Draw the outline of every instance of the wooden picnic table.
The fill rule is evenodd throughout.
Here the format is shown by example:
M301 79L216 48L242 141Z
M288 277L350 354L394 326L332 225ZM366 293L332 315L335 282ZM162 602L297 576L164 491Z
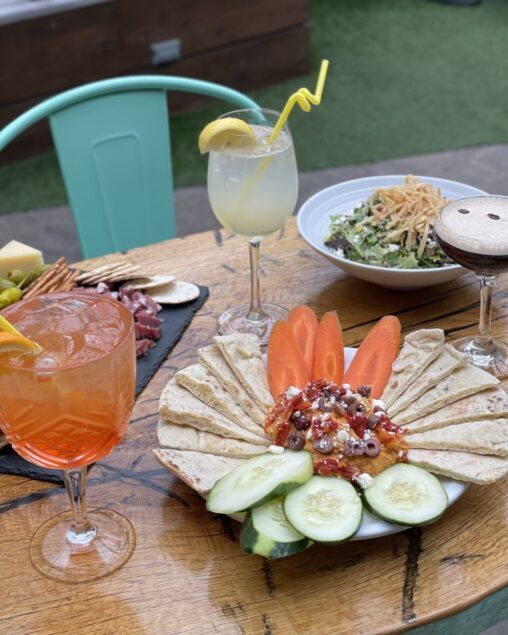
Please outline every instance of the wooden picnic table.
M157 446L158 399L162 388L177 370L197 360L197 350L216 333L216 318L225 307L248 298L248 256L245 242L220 230L177 239L92 261L95 265L120 258L138 263L151 272L169 273L210 287L210 297L161 368L138 399L124 441L89 473L88 507L110 506L127 516L136 528L137 546L126 566L100 581L79 585L68 585L46 580L30 564L28 549L31 536L44 520L68 508L67 496L61 487L20 477L0 476L0 574L3 582L0 609L0 633L29 635L48 634L223 634L309 635L394 633L462 612L433 626L433 633L476 633L505 617L508 570L508 533L506 529L506 486L500 482L487 487L471 486L438 523L382 538L327 547L318 546L285 560L271 561L242 554L238 542L238 523L206 512L202 499L155 462L151 449ZM305 302L320 314L336 308L343 326L346 345L356 346L376 320L387 313L400 316L404 332L423 327L442 327L450 337L474 332L477 323L479 292L474 275L466 274L454 282L414 292L393 292L350 278L312 251L299 237L293 220L277 235L267 239L262 248L262 296L289 307ZM495 332L507 334L508 281L501 280L495 302Z

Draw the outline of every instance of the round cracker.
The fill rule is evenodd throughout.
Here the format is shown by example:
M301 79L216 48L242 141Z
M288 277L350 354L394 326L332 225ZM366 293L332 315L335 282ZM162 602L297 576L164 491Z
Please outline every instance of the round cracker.
M131 280L127 281L123 286L141 290L148 289L154 289L159 287L168 286L172 284L176 280L175 276L169 275L162 275L158 276L141 277Z
M176 281L170 284L158 287L154 289L149 289L146 293L151 296L154 300L160 304L178 304L191 301L197 298L200 293L199 287L191 283L180 281Z

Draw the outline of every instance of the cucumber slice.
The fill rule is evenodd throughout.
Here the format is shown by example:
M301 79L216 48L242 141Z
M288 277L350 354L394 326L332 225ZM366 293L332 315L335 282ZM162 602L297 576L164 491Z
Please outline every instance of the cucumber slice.
M240 533L240 544L243 551L247 553L260 555L270 559L289 556L305 549L312 544L310 540L294 529L288 522L283 510L283 497L272 500L248 512Z
M396 524L414 526L424 525L435 521L444 513L448 505L448 496L440 481L432 474L421 468L407 464L400 463L389 467L373 479L373 484L363 492L363 499L366 506L372 513L385 520Z
M361 524L362 516L362 506L360 497L351 483L343 479L336 477L313 476L309 481L289 494L284 501L284 510L287 518L293 527L306 536L314 541L325 543L337 543L347 540L355 534Z
M249 509L263 504L274 498L284 495L307 481L313 475L313 464L311 454L306 451L291 451L287 450L282 454L276 454L268 453L260 455L246 461L221 478L214 486L207 499L206 507L210 512L229 514Z

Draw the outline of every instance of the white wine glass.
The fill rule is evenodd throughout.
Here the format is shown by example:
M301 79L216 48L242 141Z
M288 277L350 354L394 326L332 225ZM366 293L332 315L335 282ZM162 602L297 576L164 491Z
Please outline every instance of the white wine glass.
M265 109L244 109L223 114L220 118L231 117L240 119L252 126L256 136L256 146L252 149L239 149L219 151L210 151L208 167L208 194L213 212L224 228L246 239L249 245L251 276L251 298L249 304L236 305L228 309L219 317L218 328L220 333L253 333L259 336L262 343L266 343L272 326L276 321L287 318L287 310L275 304L261 302L259 276L259 251L262 238L279 230L295 210L298 193L298 172L292 138L286 123L273 143L269 144L269 138L280 115L277 111Z

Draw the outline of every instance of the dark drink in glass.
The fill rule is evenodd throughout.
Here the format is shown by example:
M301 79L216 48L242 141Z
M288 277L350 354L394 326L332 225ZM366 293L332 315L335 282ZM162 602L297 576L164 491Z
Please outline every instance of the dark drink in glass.
M503 344L493 339L491 329L491 308L493 291L498 275L508 271L508 197L494 196L483 196L452 201L444 207L434 225L435 237L444 252L456 262L478 274L481 287L481 298L479 332L475 338L463 338L452 343L459 349L468 354L472 363L491 371L498 376L508 376L508 351Z

